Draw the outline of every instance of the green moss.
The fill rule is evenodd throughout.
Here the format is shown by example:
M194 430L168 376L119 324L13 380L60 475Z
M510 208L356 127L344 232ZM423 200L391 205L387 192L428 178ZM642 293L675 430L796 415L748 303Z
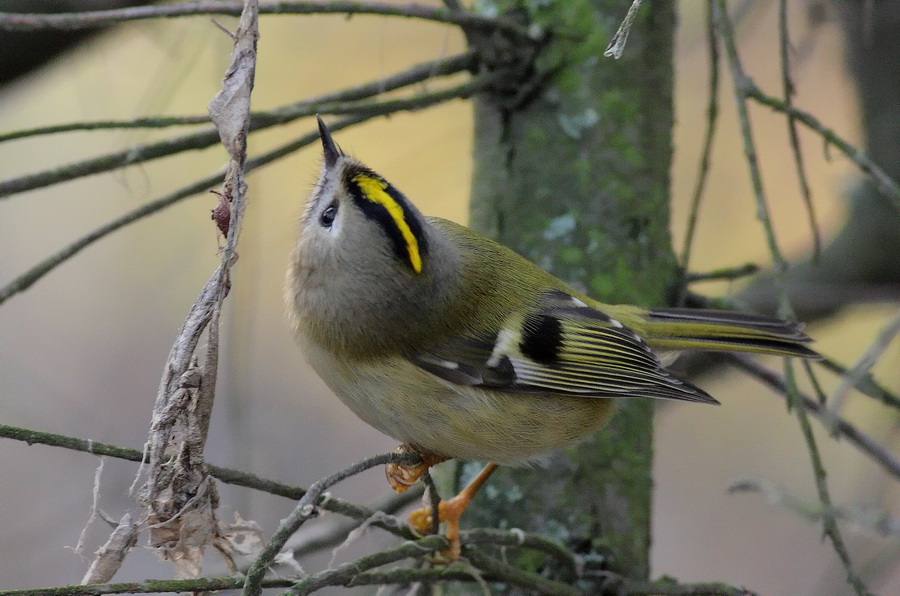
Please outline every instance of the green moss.
M617 61L601 57L611 34L615 31L628 7L616 0L512 0L483 3L506 8L516 5L554 34L537 63L538 70L556 69L549 87L515 112L507 113L501 99L483 95L476 100L475 152L472 226L486 232L602 301L654 305L662 302L667 282L676 274L670 245L668 195L672 117L671 92L671 56L674 13L671 2L647 3L630 35L625 57ZM652 404L646 399L623 403L611 424L545 469L501 469L490 482L491 498L478 499L468 523L518 527L551 535L573 547L586 548L598 555L612 553L612 568L630 577L645 578L649 570L652 439ZM530 555L519 563L532 566Z

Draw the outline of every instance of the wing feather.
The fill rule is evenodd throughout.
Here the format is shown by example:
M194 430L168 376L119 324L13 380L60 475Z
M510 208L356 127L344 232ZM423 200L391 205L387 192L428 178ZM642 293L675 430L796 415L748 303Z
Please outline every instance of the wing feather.
M607 315L562 292L555 291L545 295L540 305L522 316L511 316L505 328L492 337L470 338L454 337L410 359L421 368L450 383L514 393L568 395L589 398L621 398L644 397L718 403L708 394L688 382L678 379L663 368L659 359L638 335Z

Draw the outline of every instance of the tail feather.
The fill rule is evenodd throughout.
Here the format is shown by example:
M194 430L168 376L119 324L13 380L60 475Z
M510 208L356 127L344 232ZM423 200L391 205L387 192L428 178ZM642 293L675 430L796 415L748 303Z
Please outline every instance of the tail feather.
M666 349L690 349L732 351L743 351L818 359L822 356L805 345L813 340L804 332L801 323L770 317L739 312L699 309L662 308L650 310L646 318L646 340L652 347Z

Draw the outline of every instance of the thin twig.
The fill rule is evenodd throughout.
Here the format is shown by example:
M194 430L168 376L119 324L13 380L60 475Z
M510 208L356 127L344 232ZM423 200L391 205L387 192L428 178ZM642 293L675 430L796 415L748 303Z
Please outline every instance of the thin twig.
M242 579L237 577L179 580L150 580L143 582L135 582L86 586L76 585L59 587L0 591L0 596L99 596L124 593L207 592L231 590L241 587ZM431 584L450 581L469 582L476 581L471 572L458 565L452 566L427 569L406 568L366 571L355 576L349 586L406 584L417 582ZM533 589L533 593L556 595L561 594L581 594L576 589L555 582L543 581L540 575L529 573L506 576L501 574L512 568L498 568L499 574L485 576L492 581L498 581ZM713 587L720 584L688 584L689 591L676 591L678 584L659 584L662 591L649 591L650 582L629 582L629 586L633 585L639 590L628 593L641 594L659 594L669 596L735 596L739 594L749 596L751 592L719 591L712 589L701 591L700 586ZM265 588L290 588L294 583L291 579L265 579L261 585Z
M430 534L438 534L440 527L440 516L439 512L441 499L433 478L429 470L426 470L422 477L422 483L425 487L425 493L431 513L431 523Z
M693 583L681 584L670 580L654 581L633 580L625 578L622 585L624 592L631 596L757 596L757 593L742 587L737 587L722 583Z
M748 101L749 91L753 84L743 69L737 50L735 35L727 9L726 0L717 0L717 18L733 80L734 97L744 145L745 156L757 205L757 216L763 225L770 253L773 261L774 277L779 297L779 313L786 318L794 318L793 310L787 298L786 272L789 265L778 244L770 215L748 112ZM790 359L785 359L786 396L789 408L794 410L806 443L818 496L826 510L832 505L826 478L826 473L811 425L799 391L795 383L793 363ZM848 582L859 596L863 596L868 592L854 568L835 518L826 514L823 518L823 528L844 568Z
M747 90L750 83L741 63L737 50L735 37L725 0L717 0L718 25L723 39L726 57L732 73L734 95L744 148L745 157L757 206L757 217L763 225L770 253L773 259L777 279L782 278L788 264L778 245L771 218L766 195L763 184L753 132L747 107Z
M17 294L26 290L52 270L98 240L123 227L221 183L223 173L217 173L173 192L157 200L142 206L94 230L36 265L0 289L0 304ZM402 99L366 104L364 114L346 118L331 125L333 131L361 123L370 119L399 111L423 109L451 99L470 97L488 84L486 78L474 78L470 82L439 92L424 94L408 99ZM284 157L318 140L318 131L304 135L293 141L247 161L246 171L250 171Z
M847 395L863 378L877 362L893 340L900 332L900 312L883 327L874 340L867 348L849 371L842 375L839 383L827 400L829 410L834 414L838 414Z
M535 593L557 596L583 596L584 594L580 589L564 583L546 578L542 575L516 568L475 549L467 549L464 553L464 557L468 559L476 568L484 572L486 576L502 577L504 582L530 589Z
M304 116L335 113L318 107L325 104L340 109L339 102L348 102L360 100L432 78L451 75L473 67L476 61L474 52L470 51L453 56L419 64L391 76L318 97L304 100L269 110L251 113L251 130L259 130L273 125L286 124ZM0 133L0 142L36 136L78 131L111 129L154 128L188 125L210 124L209 115L197 116L160 116L146 117L129 120L115 120L68 123Z
M855 384L855 389L863 394L879 401L889 407L900 410L900 396L897 396L881 384L867 371L866 373L859 377ZM830 358L826 357L816 363L827 370L841 376L846 375L849 371L849 367L845 366Z
M886 449L873 439L844 419L833 415L821 404L816 400L800 392L801 404L805 411L809 412L826 428L832 431L836 437L847 439L889 474L900 480L900 461L895 454ZM785 376L761 365L755 360L747 355L727 354L725 358L737 367L746 372L772 389L780 396L786 397L788 390L788 385Z
M105 456L140 463L144 459L142 451L120 447L100 442L0 424L0 437L24 442L30 445L37 444L58 447L99 456ZM306 489L288 485L260 477L250 473L208 464L207 468L211 476L225 483L261 491L293 500L298 500L306 494ZM374 510L332 496L328 501L319 505L322 509L362 521L372 517ZM414 535L404 524L395 518L392 519L385 515L371 523L404 539L413 539ZM413 487L411 491L420 489Z
M822 524L824 533L830 540L847 576L847 582L851 585L858 596L868 596L869 592L855 569L841 532L837 524L837 520L831 513L833 506L826 479L827 472L807 415L807 411L795 379L794 368L794 362L790 359L785 359L784 365L788 401L795 404L800 402L801 407L796 408L797 416L803 435L808 447L818 497L823 507Z
M795 162L798 180L802 198L806 207L813 238L813 260L818 261L821 251L821 236L807 178L802 152L800 146L795 117L788 112L787 121L790 143ZM792 98L795 92L794 85L791 78L790 63L790 46L787 9L787 0L779 0L779 42L783 95L785 106L792 108Z
M811 521L821 520L827 515L831 515L837 519L849 522L869 532L876 533L882 536L900 535L900 518L891 516L883 509L868 508L864 509L832 506L827 511L821 503L804 501L788 493L784 488L769 480L752 478L738 480L731 483L727 489L729 493L746 492L761 494L772 504L780 506Z
M715 9L712 0L707 0L707 42L709 57L709 83L706 127L698 174L689 214L680 260L680 265L683 271L687 271L699 214L700 205L708 177L713 143L718 117L719 57L719 42L715 25Z
M355 584L355 579L360 573L408 558L420 559L436 551L449 546L448 540L444 536L431 535L418 540L405 542L401 544L360 558L354 561L344 563L309 576L292 586L291 591L298 594L309 594L325 587L332 586L351 586Z
M749 77L744 81L747 97L778 112L791 115L794 119L820 135L827 145L835 147L856 165L859 170L869 177L878 191L890 200L900 213L900 185L868 157L862 149L857 148L845 140L831 129L823 125L817 118L805 111L785 105L783 101L775 97L770 96L761 91Z
M371 457L348 467L314 483L300 500L291 514L281 522L278 528L248 570L242 592L242 596L256 596L260 594L265 573L292 534L304 524L307 520L316 515L317 505L324 491L343 480L375 466L391 463L403 463L410 464L419 462L419 458L416 454L392 452Z
M539 551L553 558L555 562L554 569L562 568L567 578L573 580L577 578L579 572L580 562L577 555L557 541L539 535L518 530L503 530L491 528L479 528L461 532L460 539L463 544L489 544L501 546L524 548Z
M118 169L186 151L203 149L219 143L219 134L215 128L205 128L194 133L136 146L54 168L0 181L0 198L27 191L45 187L82 177ZM423 63L396 74L348 89L330 93L271 110L265 114L259 114L251 123L250 131L254 132L293 121L316 113L319 105L358 100L417 83L434 77L454 74L473 65L474 53L468 52L452 57ZM362 108L366 110L379 109L368 105Z
M388 519L393 527L406 529L406 524L396 518L387 518L382 514L393 515L422 497L424 485L418 484L399 494L389 491L381 498L367 505L368 509L376 513L372 517L361 519L359 515L345 517L331 516L314 525L305 526L292 536L285 548L296 559L315 552L334 547L344 542L349 534L359 527L361 522L370 526ZM412 533L408 532L407 539L413 538Z
M684 274L684 279L686 283L693 283L703 281L732 281L756 274L759 270L759 266L753 263L747 263L740 266L722 268L706 272L697 273L693 272L688 272Z
M242 578L236 577L221 577L219 578L181 579L171 580L149 580L142 582L135 582L87 585L76 585L42 588L11 590L0 590L0 596L102 596L110 594L137 593L191 592L196 593L239 589L242 583ZM271 588L288 588L295 582L284 579L269 579L264 582L264 587Z
M356 575L347 587L352 587L374 585L384 586L389 585L408 585L414 582L424 583L428 585L453 581L470 583L475 581L473 574L459 565L455 565L447 567L421 568L406 568L400 567L387 570L372 570L362 572ZM499 581L503 578L493 578ZM4 596L1 592L0 596Z
M489 32L498 31L526 39L530 38L528 29L519 25L500 18L494 18L475 13L413 3L399 4L336 0L322 1L304 1L260 2L259 14L285 15L292 14L326 15L330 14L363 15L374 15L413 18L460 26L462 28ZM117 25L127 21L208 15L227 16L238 16L242 8L242 2L202 1L156 6L139 6L116 9L70 13L42 14L10 13L0 13L0 30L15 31L29 31L53 29L69 31Z
M20 139L38 136L80 131L131 129L136 128L140 129L147 128L152 129L176 126L190 126L210 123L208 114L202 116L161 116L145 117L128 120L109 120L86 122L80 122L52 125L0 133L0 143Z

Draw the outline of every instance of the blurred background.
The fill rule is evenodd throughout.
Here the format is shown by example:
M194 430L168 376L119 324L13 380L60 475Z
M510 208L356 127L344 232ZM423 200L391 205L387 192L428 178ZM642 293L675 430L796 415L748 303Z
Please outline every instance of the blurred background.
M192 302L218 262L216 233L208 217L216 196L201 193L94 244L0 308L0 423L141 448L166 355ZM718 373L700 381L724 406L675 405L658 409L653 571L687 581L719 580L767 594L845 594L844 573L818 525L753 494L726 494L728 483L745 476L769 479L804 501L816 501L807 451L796 420L771 391L734 373ZM231 294L225 303L223 356L207 458L212 463L303 486L366 456L392 449L396 444L355 418L306 367L284 324L281 293L295 222L318 171L320 149L314 146L249 175L249 202ZM206 17L130 23L101 34L0 90L0 132L57 123L166 114L204 114L228 63L231 41ZM394 73L410 65L463 51L463 36L453 27L395 18L263 16L253 109L262 110ZM0 439L0 577L4 589L77 583L110 530L101 522L89 526L83 555L72 551L90 514L97 457ZM0 200L0 286L102 223L219 169L227 158L218 146ZM342 147L388 177L428 214L466 222L471 166L471 107L461 100L419 113L396 115L335 134ZM731 98L730 75L721 71L720 123L691 266L694 271L770 261L749 184ZM797 105L855 144L861 143L858 100L846 71L843 38L835 16L811 21L808 2L790 2ZM682 2L677 42L675 151L672 230L676 251L681 249L706 120L708 63L702 2ZM751 113L779 241L796 258L812 244L783 119L754 105ZM0 143L0 180L170 136L173 131L122 130L69 133ZM898 486L851 445L834 441L815 423L835 503L900 514ZM841 228L846 212L845 191L859 177L852 164L801 128L812 193L825 239ZM877 303L849 308L809 328L818 349L842 362L854 363L897 307ZM780 95L776 1L759 2L741 19L739 43L747 72L769 94ZM852 556L876 593L900 594L900 540L851 525L843 526ZM221 519L235 512L272 532L293 502L223 485ZM897 453L897 414L852 393L845 416ZM117 519L134 505L128 494L137 466L108 459L100 479L100 507ZM387 491L382 472L373 470L336 487L334 495L364 503ZM171 568L139 548L129 556L116 581L171 576ZM254 155L315 129L313 119L251 136L250 153ZM895 340L873 372L886 386L900 390L900 346ZM721 283L697 288L714 295L732 294L739 286ZM780 370L779 359L763 361Z

